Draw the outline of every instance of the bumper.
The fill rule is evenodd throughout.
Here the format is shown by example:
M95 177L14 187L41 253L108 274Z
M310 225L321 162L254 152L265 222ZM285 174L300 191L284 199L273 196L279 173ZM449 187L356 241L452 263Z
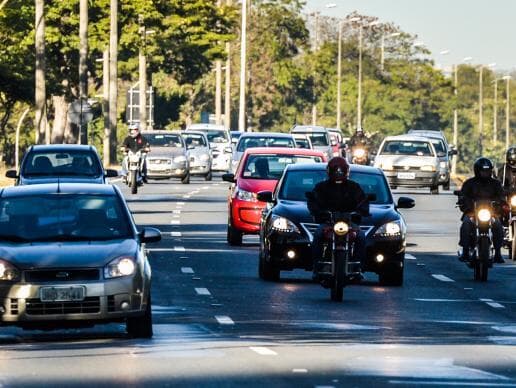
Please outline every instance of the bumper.
M260 229L260 223L262 212L265 208L266 204L259 202L251 202L233 199L231 206L231 223L233 227L241 232L248 234L258 234Z
M383 171L388 181L391 186L418 187L430 187L438 185L439 181L439 172L427 172L419 171L415 172L411 171ZM406 179L402 174L406 174L408 173L413 173L413 178Z
M211 169L214 171L221 171L226 172L230 170L231 164L231 154L226 154L222 153L216 157L214 157Z
M211 165L209 164L190 164L190 174L193 175L207 175L211 170Z
M147 176L150 178L170 178L174 177L181 178L188 174L188 167L184 164L167 164L169 165L154 164L147 162Z
M60 322L64 325L69 321L77 323L93 324L103 322L120 321L127 317L140 316L144 314L148 297L150 283L144 286L133 278L115 279L99 282L66 283L18 284L0 287L0 311L2 306L5 312L0 314L0 324L6 325L29 326L36 323L53 322L52 327L58 327ZM85 288L85 299L81 301L53 302L42 302L40 298L40 288L53 286L81 286Z

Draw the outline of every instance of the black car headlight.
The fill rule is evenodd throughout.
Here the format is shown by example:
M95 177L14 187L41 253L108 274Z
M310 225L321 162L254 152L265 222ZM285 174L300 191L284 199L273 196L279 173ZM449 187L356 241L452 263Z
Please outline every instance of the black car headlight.
M104 267L104 277L109 279L110 278L114 278L133 275L136 269L136 265L132 257L123 256L113 260Z
M270 221L271 229L275 231L286 233L299 233L299 230L297 226L291 221L284 217L283 217L276 215L272 215Z
M7 261L2 259L0 259L0 281L16 281L20 279L20 272L14 265Z
M402 227L400 219L395 221L392 221L384 224L378 228L374 235L376 237L397 237L401 236L402 231Z

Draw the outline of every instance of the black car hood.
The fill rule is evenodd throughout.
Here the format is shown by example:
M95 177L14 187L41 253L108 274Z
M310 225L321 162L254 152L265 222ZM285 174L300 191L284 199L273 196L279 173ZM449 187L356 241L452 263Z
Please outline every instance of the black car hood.
M307 203L303 201L299 201L279 200L273 210L274 214L285 217L295 223L314 223L314 219L310 214L307 207ZM369 226L378 227L388 222L400 219L402 217L395 209L393 204L389 205L370 205L370 216L362 218L361 226Z
M128 256L135 257L138 247L138 243L133 239L125 239L123 240L95 241L95 242L82 241L78 242L62 242L22 244L6 243L0 244L0 258L7 260L22 270L37 268L54 268L65 267L69 268L78 267L102 267L115 258L122 256Z

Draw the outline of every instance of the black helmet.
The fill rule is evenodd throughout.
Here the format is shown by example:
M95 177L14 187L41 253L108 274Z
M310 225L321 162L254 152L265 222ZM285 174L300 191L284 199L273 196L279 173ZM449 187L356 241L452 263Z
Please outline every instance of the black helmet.
M344 181L347 179L349 171L349 165L346 159L341 157L333 157L328 163L327 168L328 174L331 181L335 183Z
M516 147L512 146L510 147L509 147L506 153L506 165L512 168L516 168Z
M489 176L492 176L492 173L494 168L493 164L490 159L484 157L480 157L475 161L474 166L474 174L477 178L481 177L480 173L484 171L489 171Z

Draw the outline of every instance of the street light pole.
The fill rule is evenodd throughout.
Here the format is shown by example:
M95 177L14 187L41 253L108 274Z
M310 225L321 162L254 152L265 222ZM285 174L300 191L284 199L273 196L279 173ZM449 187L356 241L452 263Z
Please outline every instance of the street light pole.
M506 80L506 131L505 148L508 149L510 142L510 84L511 76L505 76L502 78Z
M385 68L385 37L386 39L385 33L382 33L381 42L381 71L384 72ZM386 36L389 37L396 37L400 35L399 31L395 33L392 33Z
M498 113L497 111L498 103L497 99L498 87L498 80L495 74L494 85L494 96L493 117L493 142L496 143L497 141L497 130L498 132L497 125L497 117Z
M147 125L146 96L147 92L146 57L145 53L146 35L146 29L144 23L143 16L139 15L140 44L139 53L139 127L141 131L145 131Z
M224 119L224 124L226 129L231 129L231 43L227 41L226 46L226 53L227 55L225 73L225 98ZM226 0L227 6L231 6L232 0Z
M342 62L342 32L343 24L341 20L339 20L338 43L338 60L337 83L337 109L336 128L340 130L341 126L341 84Z
M458 111L455 105L453 113L453 144L458 151ZM458 94L458 66L454 64L453 68L454 78L454 94L456 101ZM451 173L455 176L457 171L457 155L454 155L452 161L452 169ZM456 105L457 100L454 104Z
M362 59L362 51L363 27L361 23L359 26L359 57L358 80L358 85L357 108L357 129L361 128L362 116Z
M79 16L80 20L79 27L79 37L80 41L79 56L79 96L81 107L81 114L80 118L78 142L80 144L88 144L88 139L87 124L84 126L82 111L83 103L87 100L88 90L88 70L87 66L88 48L88 0L80 0L80 12Z
M245 132L246 128L246 117L245 110L246 104L245 100L246 96L246 89L245 91L246 83L246 46L247 12L247 0L242 0L242 6L241 13L242 11L241 26L241 48L240 65L241 69L240 74L240 84L239 117L239 123L238 130L241 132Z
M117 133L117 105L118 91L117 86L118 74L117 69L118 47L118 0L110 0L110 33L109 56L109 126L110 148L110 164L115 164L117 160L116 155Z
M221 124L222 114L222 60L218 59L215 64L216 83L215 94L215 116L216 124L219 125ZM221 8L221 0L217 0L217 8Z
M318 52L319 40L319 12L315 12L315 39L314 52ZM314 101L312 107L312 125L315 126L317 122L317 100L316 96L315 87L314 88L314 93L313 97Z
M483 65L480 65L479 74L479 139L478 143L479 147L479 155L482 156L483 152Z

